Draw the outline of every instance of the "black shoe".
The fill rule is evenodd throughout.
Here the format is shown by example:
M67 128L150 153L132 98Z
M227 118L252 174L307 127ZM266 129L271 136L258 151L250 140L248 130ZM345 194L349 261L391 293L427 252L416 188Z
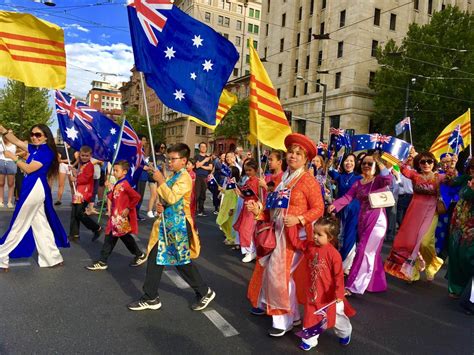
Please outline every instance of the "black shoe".
M141 216L138 216L137 219L139 221L143 221L147 219Z
M100 236L103 230L103 229L101 226L99 229L95 231L92 238L92 242L96 241Z
M262 309L258 307L252 307L250 311L251 314L254 315L259 316L264 315L266 314L265 310Z
M53 204L56 206L58 206L62 204L62 202L61 201L57 201Z
M214 298L215 298L216 294L212 289L208 288L208 291L206 295L199 299L196 303L192 304L191 308L195 311L199 311L205 309Z
M141 265L147 261L147 255L143 253L138 257L135 257L135 258L133 262L128 265L131 267L137 267Z
M271 327L273 328L269 329L268 334L273 337L280 337L284 335L288 332L293 328L287 329L289 330L284 330Z
M108 267L109 266L105 263L101 261L97 261L91 265L84 267L87 269L91 271L93 271L106 270Z
M156 310L160 309L162 305L160 301L159 297L156 298L152 300L146 300L142 298L139 300L131 303L127 305L127 308L132 311L140 311L149 309L152 310Z

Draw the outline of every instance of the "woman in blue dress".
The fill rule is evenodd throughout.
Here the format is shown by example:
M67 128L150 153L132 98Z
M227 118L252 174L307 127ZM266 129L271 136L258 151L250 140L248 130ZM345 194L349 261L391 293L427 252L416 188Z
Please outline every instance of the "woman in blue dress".
M58 172L59 162L57 158L57 151L52 134L49 128L41 123L32 127L30 131L31 144L27 144L15 137L13 133L0 125L0 134L4 135L11 142L21 149L28 152L28 157L26 161L21 161L14 153L7 157L13 160L25 175L18 202L8 229L0 240L0 271L8 271L9 258L23 258L31 256L36 246L38 253L38 263L40 267L50 267L62 265L63 259L57 247L69 247L66 233L53 207L52 197L48 179L54 178Z
M355 255L357 236L358 217L360 209L360 204L357 199L353 199L352 202L339 213L339 217L341 221L340 248L340 252L343 262L343 269L345 274L349 274ZM328 172L329 176L335 181L338 188L337 198L344 196L349 190L354 183L363 177L355 172L356 162L356 156L353 154L344 155L339 171L331 167Z

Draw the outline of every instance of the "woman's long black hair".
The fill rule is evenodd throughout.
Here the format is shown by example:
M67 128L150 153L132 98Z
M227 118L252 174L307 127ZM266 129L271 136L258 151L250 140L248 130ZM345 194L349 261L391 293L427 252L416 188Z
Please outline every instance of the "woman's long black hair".
M33 126L32 126L30 130L30 133L32 133L33 129L36 128L40 129L47 139L46 143L53 153L54 160L53 158L51 164L47 174L47 178L50 179L55 177L58 175L59 167L59 160L57 159L58 153L54 138L51 131L49 127L43 124L37 124Z

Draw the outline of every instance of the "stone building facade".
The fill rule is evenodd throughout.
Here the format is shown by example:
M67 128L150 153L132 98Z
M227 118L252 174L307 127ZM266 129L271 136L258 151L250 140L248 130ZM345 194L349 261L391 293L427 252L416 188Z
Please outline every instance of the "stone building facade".
M121 98L121 94L117 87L105 81L94 80L91 84L92 87L90 91L88 92L86 100L87 104L92 108L101 112L107 116L114 120L120 117L122 113Z

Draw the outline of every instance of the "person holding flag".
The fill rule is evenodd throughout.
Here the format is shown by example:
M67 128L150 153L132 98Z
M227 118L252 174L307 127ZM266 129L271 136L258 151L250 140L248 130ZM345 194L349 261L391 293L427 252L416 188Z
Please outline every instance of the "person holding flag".
M51 130L44 124L36 124L30 130L31 144L27 144L17 138L11 131L0 125L0 133L19 148L29 152L28 160L24 161L20 160L16 155L6 151L5 156L13 160L20 170L25 173L20 198L15 208L11 222L6 232L0 240L0 270L7 271L10 257L15 258L30 257L35 249L35 244L38 252L38 262L40 267L52 267L62 265L63 259L58 247L69 247L67 235L54 209L51 190L47 180L57 176L59 167L58 153Z

